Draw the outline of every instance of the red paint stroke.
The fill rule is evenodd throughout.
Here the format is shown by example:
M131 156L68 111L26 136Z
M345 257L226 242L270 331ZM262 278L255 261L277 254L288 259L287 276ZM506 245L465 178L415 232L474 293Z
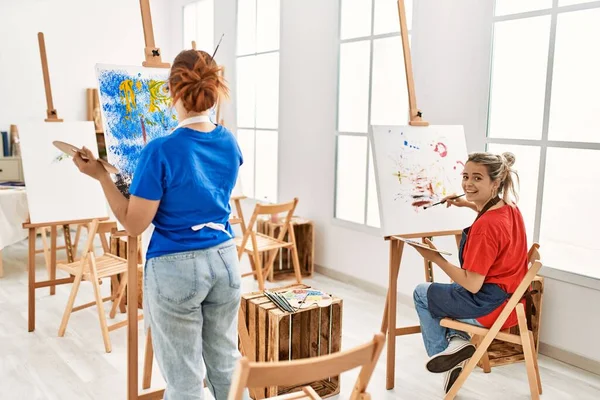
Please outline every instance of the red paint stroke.
M456 164L458 164L462 165L462 166L464 170L465 164L461 161L456 161ZM457 169L457 166L456 165L452 168L455 170Z
M144 146L147 142L147 136L145 126L143 119L143 117L140 118L141 123L143 138Z
M412 203L412 206L416 207L420 207L426 205L431 204L431 201L426 200L422 200L420 201L416 201Z
M440 142L438 142L435 146L434 152L438 152L441 157L446 157L448 153L447 151L447 147L444 143Z

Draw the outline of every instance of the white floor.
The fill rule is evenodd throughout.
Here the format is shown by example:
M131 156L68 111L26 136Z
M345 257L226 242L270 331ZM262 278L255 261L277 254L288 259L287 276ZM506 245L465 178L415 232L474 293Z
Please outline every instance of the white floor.
M57 331L71 285L58 286L56 296L49 296L49 288L37 289L36 294L36 330L32 333L27 332L27 240L3 250L5 277L0 279L0 399L65 399L126 399L126 329L121 329L111 333L113 352L107 355L104 351L96 310L92 308L75 313L71 318L65 337L57 338ZM401 399L443 399L442 376L428 373L423 366L426 356L419 334L397 339L396 375L395 390L385 390L385 348L368 389L374 400ZM344 300L342 349L346 349L368 340L379 330L385 298L319 275L304 282L332 293ZM571 399L575 400L600 399L600 377L546 357L540 356L540 368L545 400ZM493 369L490 375L477 370L471 375L457 398L464 399L529 399L529 392L524 364L516 364ZM417 324L416 313L411 309L398 304L398 325ZM348 399L358 371L352 371L342 376L342 392L338 399ZM90 285L83 283L77 304L94 300ZM37 280L47 279L42 256L38 254ZM255 282L249 278L244 278L244 292L257 290ZM163 387L163 382L155 365L153 388ZM142 353L143 338L140 330L140 357ZM109 284L104 284L102 289L108 294ZM118 315L116 319L124 319L124 315Z

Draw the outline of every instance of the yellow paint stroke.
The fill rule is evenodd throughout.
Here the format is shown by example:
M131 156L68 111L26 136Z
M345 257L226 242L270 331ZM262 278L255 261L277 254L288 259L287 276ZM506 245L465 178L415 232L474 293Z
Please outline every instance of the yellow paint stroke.
M127 113L131 113L133 109L137 108L135 94L133 90L133 84L132 80L128 79L123 81L119 86L120 96L121 101L125 104Z
M165 81L150 80L148 85L150 96L149 109L147 110L151 113L161 111L159 105L163 104L167 106L170 104L170 98L168 92L167 86Z
M401 183L403 178L407 178L410 176L407 174L403 174L403 173L399 171L393 174L393 175L397 177L400 184Z

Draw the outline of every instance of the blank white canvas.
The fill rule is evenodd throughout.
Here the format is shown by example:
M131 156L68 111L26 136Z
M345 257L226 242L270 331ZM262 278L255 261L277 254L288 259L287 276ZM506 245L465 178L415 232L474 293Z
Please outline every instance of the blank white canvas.
M108 216L105 197L98 181L80 172L74 164L71 157L62 152L51 143L56 140L65 142L80 148L84 146L91 150L97 158L98 154L95 130L93 122L83 121L79 122L47 122L23 123L18 125L21 144L23 171L25 180L31 223L44 223L105 217Z
M373 154L381 221L381 231L383 236L402 235L463 229L472 223L476 215L471 209L451 207L440 205L425 209L422 206L434 204L451 193L462 194L461 182L464 165L467 159L467 152L463 126L431 126L425 127L403 126L372 126L369 135Z

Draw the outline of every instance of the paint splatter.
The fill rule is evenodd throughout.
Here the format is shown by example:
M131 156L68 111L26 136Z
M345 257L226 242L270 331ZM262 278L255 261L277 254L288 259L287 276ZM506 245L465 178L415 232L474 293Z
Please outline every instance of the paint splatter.
M447 148L447 147L444 143L438 142L435 146L435 147L434 151L440 155L442 157L446 157L448 153Z
M462 169L464 169L465 165L462 161L458 160L455 164L453 168L455 170L457 170L457 165L462 165Z
M170 134L177 124L177 118L172 107L167 85L168 70L160 71L143 68L98 66L97 74L99 85L99 94L102 112L105 123L105 136L108 161L119 169L120 173L116 178L116 182L121 192L128 196L130 184L142 150L146 143L156 138Z

